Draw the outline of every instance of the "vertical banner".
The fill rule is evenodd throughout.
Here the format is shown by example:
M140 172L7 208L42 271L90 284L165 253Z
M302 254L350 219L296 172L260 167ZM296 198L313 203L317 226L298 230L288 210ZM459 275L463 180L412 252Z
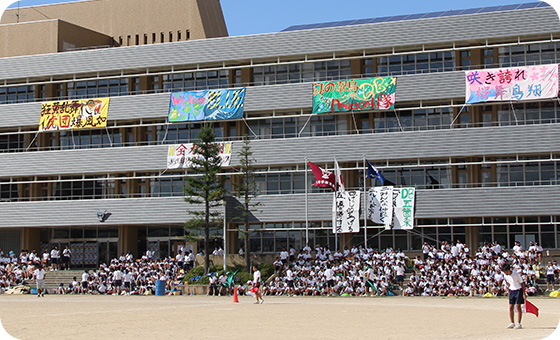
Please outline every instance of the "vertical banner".
M93 99L73 100L46 102L42 102L39 126L39 131L44 131L64 129L80 129L106 127L107 121L108 110L110 98L91 98Z
M195 156L194 150L195 146L192 142L187 144L169 145L168 149L167 164L167 169L187 168L191 167L192 163L191 161ZM217 143L219 148L219 154L222 160L222 166L229 166L231 158L231 150L232 142L221 142Z
M410 187L406 188L393 188L393 229L413 229L414 225L414 218L415 196L415 188Z
M179 92L171 93L170 98L170 104L168 116L168 122L200 121L207 120L239 119L243 117L244 108L245 88L237 89L225 89L185 92Z
M393 186L384 186L382 187L371 187L368 193L368 203L367 218L376 223L384 225L385 229L390 229L393 218Z
M557 97L559 89L558 82L558 64L552 64L548 65L540 65L520 67L487 69L465 71L466 83L466 95L465 99L466 103L475 103L493 101L510 101L531 100Z
M333 202L333 233L354 233L359 232L359 223L360 225L359 217L360 195L360 191L346 191L344 192L338 191L334 193Z
M393 109L396 96L396 77L377 77L379 78L358 79L313 83L313 108L312 113L319 113L368 110L380 110Z

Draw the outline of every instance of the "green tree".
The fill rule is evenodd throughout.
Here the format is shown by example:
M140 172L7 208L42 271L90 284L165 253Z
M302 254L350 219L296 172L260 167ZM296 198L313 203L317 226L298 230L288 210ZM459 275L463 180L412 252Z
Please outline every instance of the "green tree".
M187 211L193 218L185 223L185 227L189 232L195 229L204 229L204 245L205 273L209 273L209 245L210 229L212 225L218 225L220 213L214 208L220 205L224 198L225 192L225 176L218 176L221 170L221 162L219 146L215 141L215 134L211 124L205 123L201 128L197 140L194 144L193 152L194 156L191 160L191 164L187 170L184 190L185 196L185 201L194 205L205 205L202 211L194 209Z
M260 203L252 201L258 196L258 187L256 181L254 170L254 164L257 161L252 157L253 153L251 149L250 140L246 134L243 140L243 145L238 155L240 164L239 168L238 182L233 184L234 191L235 195L240 199L242 205L235 207L240 213L244 227L242 233L244 237L245 251L245 269L248 273L251 271L249 238L249 219L252 208L260 205Z

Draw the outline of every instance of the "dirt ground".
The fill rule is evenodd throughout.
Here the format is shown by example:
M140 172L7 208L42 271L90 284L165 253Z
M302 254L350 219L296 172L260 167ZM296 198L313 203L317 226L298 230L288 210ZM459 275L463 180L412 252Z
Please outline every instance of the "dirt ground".
M52 295L39 298L33 295L4 295L0 296L0 322L10 335L20 340L49 339L166 339L179 336L184 339L248 339L257 337L261 339L483 339L543 339L555 332L560 320L560 299L546 298L532 298L532 302L540 308L540 317L525 313L523 320L523 330L504 329L509 322L507 311L508 301L504 298L454 298L398 297L369 298L361 297L267 297L263 305L256 305L251 297L239 297L240 303L233 303L231 297L181 296L94 296ZM10 338L4 333L0 328L0 339ZM549 339L560 339L560 330Z

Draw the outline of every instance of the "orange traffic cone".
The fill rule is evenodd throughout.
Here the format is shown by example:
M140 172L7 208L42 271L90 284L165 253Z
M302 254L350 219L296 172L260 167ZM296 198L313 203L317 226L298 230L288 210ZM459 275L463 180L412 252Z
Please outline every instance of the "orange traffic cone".
M239 303L237 291L237 287L234 286L234 292L233 299L233 303Z

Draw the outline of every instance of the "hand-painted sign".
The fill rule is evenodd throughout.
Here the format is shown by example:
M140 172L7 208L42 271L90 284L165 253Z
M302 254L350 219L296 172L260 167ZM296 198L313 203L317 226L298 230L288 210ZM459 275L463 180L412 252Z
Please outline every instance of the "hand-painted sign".
M238 119L243 117L245 92L245 88L237 89L225 89L189 92L181 92L171 93L170 100L170 106L168 116L168 122L175 122L213 120Z
M393 186L384 186L382 187L374 187L370 188L368 195L368 204L367 215L370 220L376 223L385 225L385 229L391 229L392 220L393 220Z
M393 229L413 229L414 225L415 196L415 188L410 187L406 188L393 188Z
M314 83L313 90L313 113L370 110L382 110L394 108L396 89L396 77L377 77L379 78L359 79L325 82Z
M489 69L471 70L465 72L466 78L466 103L475 103L493 101L510 101L531 100L557 97L558 93L558 64L552 64L550 65L540 65L520 67Z
M167 169L187 168L191 167L192 163L191 160L196 156L194 152L195 145L191 143L186 144L170 145L168 149L167 164ZM217 143L219 148L219 153L222 160L222 166L229 166L231 158L231 150L232 142L220 142L222 143Z
M45 102L41 103L41 112L39 126L39 131L43 131L65 129L77 129L106 127L107 121L108 110L110 98L94 98L87 99Z
M359 223L360 225L359 217L360 195L360 191L338 191L334 193L332 215L333 213L333 233L354 233L359 232Z

